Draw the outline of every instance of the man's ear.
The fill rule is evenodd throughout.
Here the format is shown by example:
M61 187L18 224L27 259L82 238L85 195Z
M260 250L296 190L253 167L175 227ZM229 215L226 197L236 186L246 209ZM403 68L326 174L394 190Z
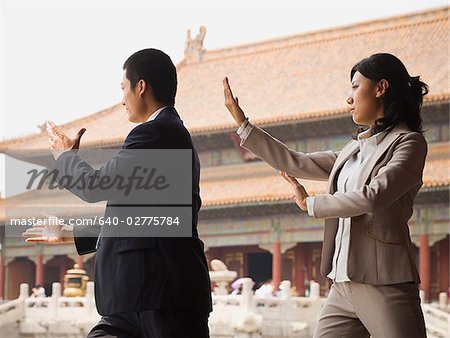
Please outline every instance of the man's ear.
M147 90L147 86L145 81L141 79L137 84L138 94L140 98L142 98L146 90Z
M381 79L376 85L376 97L379 98L383 96L387 91L389 87L389 84L387 80L385 79Z

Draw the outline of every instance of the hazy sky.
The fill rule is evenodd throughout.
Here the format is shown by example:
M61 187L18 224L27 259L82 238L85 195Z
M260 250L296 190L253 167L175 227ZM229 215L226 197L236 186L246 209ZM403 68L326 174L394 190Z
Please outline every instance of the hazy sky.
M34 1L0 0L1 43L0 98L1 120L0 139L15 137L37 132L37 125L48 119L63 123L110 106L120 101L121 97L120 83L122 74L122 64L129 55L140 49L153 47L161 49L170 55L175 64L182 60L187 29L191 29L194 37L202 24L208 29L203 47L209 50L358 22L366 20L408 13L447 5L447 1L443 0L311 1L149 1ZM4 190L0 181L0 191Z

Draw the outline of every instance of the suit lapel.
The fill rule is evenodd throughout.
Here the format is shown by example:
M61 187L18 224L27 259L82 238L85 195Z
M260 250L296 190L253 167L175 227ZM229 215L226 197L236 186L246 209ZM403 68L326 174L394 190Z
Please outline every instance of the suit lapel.
M376 151L365 163L361 169L357 183L357 187L362 186L368 178L375 165L380 158L390 146L400 135L412 131L403 123L393 128L378 145ZM327 192L333 194L335 191L335 182L337 178L337 173L345 162L352 156L359 151L359 141L354 140L341 150L330 174L330 178L328 182L328 187Z
M399 136L406 133L411 132L406 126L402 125L398 125L386 135L382 141L378 145L376 150L374 154L368 158L366 162L363 165L360 171L360 174L357 181L357 187L363 186L369 177L377 162L385 153L393 143L397 140Z
M344 163L359 150L359 145L358 141L354 140L347 145L347 146L342 149L338 156L330 174L330 177L328 181L328 186L327 191L332 194L335 192L334 185L334 183L336 179L336 175L339 170Z

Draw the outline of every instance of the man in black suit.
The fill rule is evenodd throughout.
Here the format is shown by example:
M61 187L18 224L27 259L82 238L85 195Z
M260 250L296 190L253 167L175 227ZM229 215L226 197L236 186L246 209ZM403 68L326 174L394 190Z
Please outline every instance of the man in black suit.
M177 84L176 68L167 54L155 49L146 49L135 53L125 61L122 85L124 105L130 122L142 122L128 134L122 148L113 159L96 171L76 153L85 129L80 130L75 139L70 139L52 122L48 123L50 149L56 159L55 166L60 184L87 202L108 201L104 216L116 213L109 192L90 190L87 185L81 188L67 185L62 178L67 177L100 180L102 176L114 175L114 171L128 156L126 152L135 149L186 149L192 151L192 237L120 237L102 236L103 231L97 227L79 226L72 228L65 226L61 229L47 229L38 226L26 231L27 241L57 243L74 240L79 255L96 252L95 267L95 295L97 309L103 319L89 332L88 337L209 337L208 318L212 309L210 282L203 242L198 237L197 228L198 212L201 205L199 190L200 164L191 137L174 107ZM139 200L147 198L141 191Z

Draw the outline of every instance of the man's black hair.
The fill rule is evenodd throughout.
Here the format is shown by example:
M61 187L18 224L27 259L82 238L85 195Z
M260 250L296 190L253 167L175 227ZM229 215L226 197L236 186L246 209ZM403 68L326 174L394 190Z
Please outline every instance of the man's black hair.
M130 81L132 89L135 87L139 80L144 80L147 85L151 88L154 97L157 101L170 106L174 106L177 87L177 77L176 68L168 55L161 51L156 49L151 48L138 51L129 57L124 63L123 68L126 72L126 78Z

